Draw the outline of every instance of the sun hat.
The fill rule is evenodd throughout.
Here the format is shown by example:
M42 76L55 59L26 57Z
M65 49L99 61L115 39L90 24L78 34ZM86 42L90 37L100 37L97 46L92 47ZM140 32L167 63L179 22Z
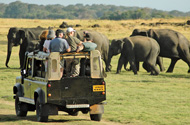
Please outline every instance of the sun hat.
M55 38L55 31L53 30L49 30L47 37L47 39Z
M73 28L69 27L68 26L67 31L68 33L72 32L76 32L75 31Z

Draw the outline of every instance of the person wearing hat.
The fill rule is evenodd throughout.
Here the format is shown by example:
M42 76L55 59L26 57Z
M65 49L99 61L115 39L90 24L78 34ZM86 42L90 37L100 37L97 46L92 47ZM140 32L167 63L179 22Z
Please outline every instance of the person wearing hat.
M48 31L47 40L46 39L43 45L43 51L49 53L50 52L49 49L49 45L51 40L55 38L55 31L52 29Z
M78 76L79 74L79 67L80 69L79 63L79 59L66 59L66 66L67 64L66 68L67 76L72 77ZM69 27L69 29L68 27L66 31L67 33L67 39L69 46L70 44L71 50L72 51L76 52L78 45L79 47L82 43L83 42L78 39L79 38L74 37L75 33L75 30L73 28Z
M67 41L68 43L71 47L71 51L76 51L77 47L78 46L82 44L82 40L81 42L78 38L74 37L76 31L72 28L70 26L69 29L68 27L66 31L67 35Z
M49 47L50 52L64 52L62 53L66 52L70 52L71 49L69 45L65 39L63 39L64 33L64 31L59 29L57 30L56 31L56 38L52 40L51 41ZM61 76L62 77L64 69L64 60L63 58L60 62L60 66Z

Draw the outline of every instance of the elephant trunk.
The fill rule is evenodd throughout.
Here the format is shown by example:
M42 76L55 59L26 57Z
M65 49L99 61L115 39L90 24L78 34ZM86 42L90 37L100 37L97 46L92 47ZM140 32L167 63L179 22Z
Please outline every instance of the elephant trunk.
M13 45L11 40L8 40L7 54L6 64L5 62L5 64L7 68L9 68L8 64L10 59L11 54Z

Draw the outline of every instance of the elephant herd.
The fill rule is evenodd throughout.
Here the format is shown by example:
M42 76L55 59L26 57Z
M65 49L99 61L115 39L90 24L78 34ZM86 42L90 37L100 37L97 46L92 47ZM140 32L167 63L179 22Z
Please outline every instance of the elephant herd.
M135 75L139 69L139 62L143 62L143 68L149 72L151 72L151 75L158 75L160 71L164 71L163 57L169 58L171 59L171 63L167 71L168 72L173 72L174 67L177 61L181 59L188 64L189 68L188 73L190 72L190 43L184 35L176 31L168 29L150 29L146 30L138 29L134 29L130 37L126 37L121 39L116 39L112 40L111 45L109 45L109 41L106 36L96 31L88 30L88 32L92 34L93 38L93 42L97 43L97 47L96 49L100 51L102 55L102 59L104 60L106 67L107 72L111 71L111 58L116 55L121 54L119 59L116 73L120 73L122 66L127 70L129 70L126 67L129 61L130 64L130 70L131 68ZM7 57L5 65L8 67L8 63L12 52L12 47L20 45L19 57L20 61L20 67L24 66L23 65L25 53L27 51L31 52L40 48L39 35L47 28L36 27L38 28L18 28L14 27L10 28L7 36L8 40ZM75 32L75 36L82 41L84 40L83 33L86 30L80 30ZM157 68L156 64L159 64L160 70Z
M108 57L108 65L109 65L113 56L118 54L121 53L119 60L117 69L117 73L119 73L123 64L124 64L125 68L128 62L129 62L134 73L135 74L137 74L138 64L139 61L144 61L143 66L147 71L151 71L151 75L155 75L159 74L159 73L158 69L154 66L157 64L160 66L160 70L163 71L164 69L162 57L170 58L171 59L171 63L167 71L168 72L173 72L174 67L176 63L179 59L181 59L185 62L186 62L190 69L190 44L186 37L180 33L173 30L167 29L150 29L148 30L136 29L132 32L131 36L126 38L117 40L113 40L110 46L110 49ZM188 73L190 72L189 68Z
M42 51L42 49L40 49L43 44L40 43L40 37L39 37L43 32L48 30L49 29L39 27L35 28L20 28L12 27L14 28L10 28L7 36L8 40L7 56L6 63L5 62L6 67L10 67L8 65L10 58L13 46L17 46L20 45L19 57L20 61L20 68L22 68L24 62L25 52L31 52L35 50L39 50ZM95 49L99 50L106 65L107 64L109 47L109 42L108 38L104 35L98 32L90 30L87 31L92 34L93 38L93 42L97 44L97 48ZM83 35L85 30L80 30L75 32L75 36L82 41L84 40L84 36ZM108 69L108 67L105 68Z

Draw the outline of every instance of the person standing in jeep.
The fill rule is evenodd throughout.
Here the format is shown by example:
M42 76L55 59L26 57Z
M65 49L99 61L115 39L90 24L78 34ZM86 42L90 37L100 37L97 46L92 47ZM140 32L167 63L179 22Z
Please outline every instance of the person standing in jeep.
M77 59L66 59L66 63L67 67L66 65L67 76L72 77L78 76L79 74L80 65L79 64L79 60ZM71 47L71 51L77 52L76 51L78 46L82 45L83 42L78 39L79 38L74 37L75 30L73 28L69 27L66 32L67 32L67 39L68 43Z
M59 29L57 30L56 31L56 38L51 41L49 47L50 52L70 52L71 50L70 46L69 45L65 39L63 39L64 33L64 31ZM61 75L60 73L61 77L62 77L64 69L64 60L62 59L60 63L61 66L60 67Z

